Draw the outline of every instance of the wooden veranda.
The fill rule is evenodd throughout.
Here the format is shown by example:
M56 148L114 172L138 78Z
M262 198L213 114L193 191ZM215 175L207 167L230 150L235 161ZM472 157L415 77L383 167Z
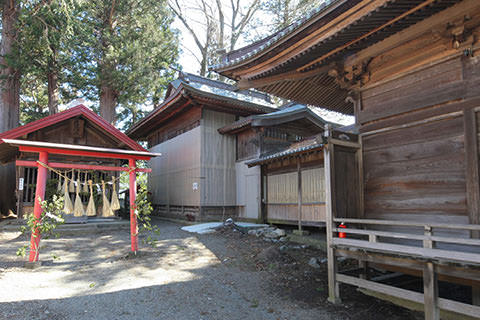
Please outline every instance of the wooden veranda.
M335 167L338 150L350 149L355 156L350 159L351 165L356 168L358 180L352 178L358 196L357 201L359 209L352 212L364 212L364 184L357 181L363 181L363 171L362 144L347 144L329 135L324 150L326 197L326 230L328 265L329 301L338 304L341 300L339 284L343 283L374 291L389 296L416 303L424 304L425 319L440 319L440 310L448 311L476 318L480 315L478 288L480 288L480 242L478 238L480 224L454 224L429 221L425 222L377 219L369 219L365 217L352 217L347 210L337 207L343 200L346 184L339 184L339 177L345 176L344 170ZM380 283L369 279L368 267L375 267L393 271L398 271L423 278L423 294L418 292ZM464 303L439 297L439 280L461 284L472 287L472 304ZM360 270L358 277L338 270L338 257L358 259ZM454 234L463 233L466 237L459 237ZM348 226L346 228L338 228L340 224Z

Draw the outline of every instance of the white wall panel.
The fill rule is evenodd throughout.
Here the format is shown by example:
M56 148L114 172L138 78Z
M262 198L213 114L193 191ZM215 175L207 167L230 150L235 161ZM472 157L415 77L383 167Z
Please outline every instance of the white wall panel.
M200 190L193 190L193 183L197 182L200 187L200 150L201 132L200 127L198 127L153 147L149 151L162 153L162 157L153 158L150 162L152 169L149 179L149 188L153 195L153 203L163 205L174 205L197 206L200 204Z

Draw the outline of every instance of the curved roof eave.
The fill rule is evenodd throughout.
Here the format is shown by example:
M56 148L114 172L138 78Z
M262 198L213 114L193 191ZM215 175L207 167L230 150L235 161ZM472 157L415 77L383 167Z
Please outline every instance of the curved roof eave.
M251 51L248 51L243 55L232 60L221 63L215 65L209 66L209 70L213 70L219 73L223 74L223 72L233 69L241 67L267 54L272 48L280 46L290 39L294 34L300 32L308 27L318 19L323 17L343 3L347 3L349 0L326 0L302 19L299 20L287 27L274 34L267 37L263 40L269 39L265 43ZM243 50L241 48L235 51Z
M7 131L0 134L0 139L7 138L8 139L14 139L26 135L30 133L55 124L77 116L83 116L101 129L132 150L141 151L146 151L145 149L111 124L91 110L80 103L79 105L58 113L54 114ZM0 144L3 143L1 139Z

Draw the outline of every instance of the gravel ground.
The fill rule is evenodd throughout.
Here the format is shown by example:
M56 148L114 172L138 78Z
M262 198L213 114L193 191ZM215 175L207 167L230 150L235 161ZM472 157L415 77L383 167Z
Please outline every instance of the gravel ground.
M255 237L227 230L205 235L194 235L180 230L180 225L167 222L158 222L161 234L157 248L141 245L141 252L135 257L128 256L129 244L129 235L127 230L90 233L80 236L63 236L59 239L42 241L41 256L42 266L34 270L23 269L23 259L15 256L15 251L24 244L25 238L14 232L3 232L0 236L0 319L240 319L414 319L418 316L398 307L365 296L355 291L345 292L351 302L340 306L333 306L325 302L326 286L326 274L323 269L314 270L306 264L304 260L322 253L305 250L280 251L277 245L269 244Z

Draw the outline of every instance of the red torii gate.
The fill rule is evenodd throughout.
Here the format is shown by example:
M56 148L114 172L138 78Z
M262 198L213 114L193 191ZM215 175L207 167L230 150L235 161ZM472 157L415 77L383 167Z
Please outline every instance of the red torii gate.
M39 153L38 161L16 160L16 165L21 166L38 167L36 186L36 190L34 206L34 215L36 219L40 218L42 211L41 203L44 199L47 179L47 169L43 164L47 165L52 168L62 168L92 170L113 171L120 171L129 172L130 218L131 248L132 253L138 251L136 208L136 172L151 172L151 169L136 168L136 160L148 160L161 154L140 151L104 148L85 146L53 143L10 139L1 139L6 143L12 146L18 147L20 152ZM49 154L53 154L73 156L117 159L128 160L128 167L120 167L66 163L57 163L53 162L49 163ZM29 259L30 262L38 262L39 252L40 235L38 229L34 229L31 236L31 241Z

